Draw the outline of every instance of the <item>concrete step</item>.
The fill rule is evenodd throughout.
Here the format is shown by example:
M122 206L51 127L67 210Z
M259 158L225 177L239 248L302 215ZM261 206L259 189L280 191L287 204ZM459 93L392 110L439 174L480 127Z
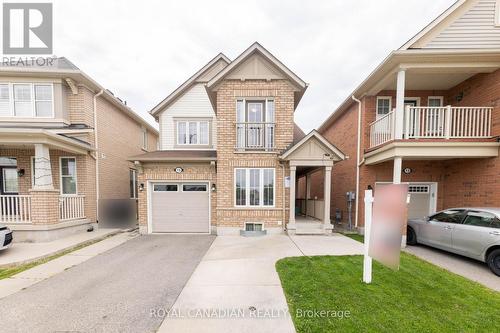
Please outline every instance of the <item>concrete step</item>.
M295 232L296 235L324 235L325 233L324 229L322 227L321 229L315 228L306 228L308 229L301 228L297 228Z
M306 230L313 229L323 229L323 224L318 222L299 222L295 224L297 229L308 229Z

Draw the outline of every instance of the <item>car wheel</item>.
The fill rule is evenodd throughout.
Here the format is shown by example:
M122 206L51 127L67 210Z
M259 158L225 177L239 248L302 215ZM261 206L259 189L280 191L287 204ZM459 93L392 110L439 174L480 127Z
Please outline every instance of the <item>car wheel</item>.
M487 259L487 263L491 271L498 276L500 276L500 249L495 249L488 255Z
M415 231L410 227L408 227L407 230L407 242L406 240L407 245L416 245L417 243L417 239Z

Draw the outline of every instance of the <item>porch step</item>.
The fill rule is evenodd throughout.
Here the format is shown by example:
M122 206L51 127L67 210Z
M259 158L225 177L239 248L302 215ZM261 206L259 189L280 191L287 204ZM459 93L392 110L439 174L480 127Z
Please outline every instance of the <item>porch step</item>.
M324 228L322 223L312 222L306 222L302 223L296 223L296 229L295 234L298 235L322 235L325 233Z
M326 232L322 229L296 229L295 234L296 235L324 235L325 233Z

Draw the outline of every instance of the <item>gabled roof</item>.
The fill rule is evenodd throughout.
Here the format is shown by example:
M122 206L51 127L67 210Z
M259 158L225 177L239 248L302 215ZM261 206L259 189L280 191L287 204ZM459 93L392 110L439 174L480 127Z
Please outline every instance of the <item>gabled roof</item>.
M309 134L302 138L301 140L294 144L281 155L281 159L286 159L290 157L294 152L305 144L313 138L317 139L326 149L330 155L332 155L339 160L343 160L346 158L343 152L342 152L336 147L327 140L319 133L315 130L312 130Z
M441 22L455 11L460 7L471 0L458 0L453 4L435 19L420 31L413 37L398 49L401 50L405 50L410 48L433 29L438 26Z
M198 78L199 78L208 71L217 63L222 60L228 64L231 63L230 59L223 54L224 53L220 53L211 60L176 89L150 111L150 114L156 117L159 113L167 107L195 83Z
M262 56L277 68L284 74L300 89L304 91L307 87L307 83L305 82L299 77L289 69L280 61L267 50L257 42L255 42L235 59L235 60L211 79L207 84L207 88L210 89L214 87L225 77L253 54L257 53Z

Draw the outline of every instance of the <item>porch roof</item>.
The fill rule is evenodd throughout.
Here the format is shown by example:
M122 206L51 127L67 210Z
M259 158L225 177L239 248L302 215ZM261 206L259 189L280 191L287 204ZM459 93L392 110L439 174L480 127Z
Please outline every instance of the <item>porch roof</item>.
M314 130L294 144L281 155L281 159L290 161L290 165L314 166L329 165L333 164L334 161L340 161L346 158L344 154L315 130Z
M91 145L85 142L68 136L63 134L58 134L46 129L8 128L0 128L0 139L1 145L18 146L22 147L37 144L45 144L52 148L66 151L77 154L85 154L90 151L94 150Z

